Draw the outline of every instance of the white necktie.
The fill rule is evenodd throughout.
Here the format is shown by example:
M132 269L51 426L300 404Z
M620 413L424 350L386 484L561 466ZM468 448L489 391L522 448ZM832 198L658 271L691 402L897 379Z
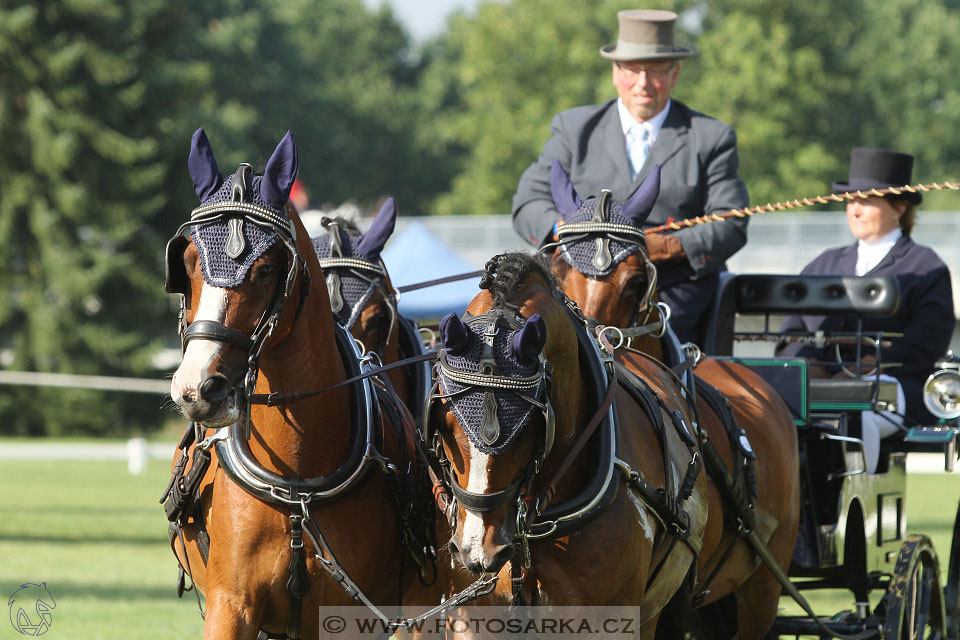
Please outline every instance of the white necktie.
M631 165L631 177L635 178L640 171L649 153L651 145L649 129L638 122L628 132L628 153Z

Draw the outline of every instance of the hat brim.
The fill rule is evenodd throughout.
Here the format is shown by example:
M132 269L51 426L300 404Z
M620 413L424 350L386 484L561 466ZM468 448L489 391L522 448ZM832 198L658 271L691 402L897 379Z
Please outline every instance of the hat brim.
M837 194L861 191L866 192L872 189L876 189L880 190L895 187L899 188L905 185L897 185L871 180L857 180L855 179L848 182L836 182L832 183L832 193ZM898 196L891 194L887 194L891 197L896 197L901 198L915 204L920 204L922 201L922 195L919 191L915 192L904 191Z
M688 58L694 55L694 51L687 48L675 46L662 51L646 50L639 48L632 48L620 47L616 44L609 44L600 48L600 55L605 58L614 61L622 62L637 61L659 61L678 60Z

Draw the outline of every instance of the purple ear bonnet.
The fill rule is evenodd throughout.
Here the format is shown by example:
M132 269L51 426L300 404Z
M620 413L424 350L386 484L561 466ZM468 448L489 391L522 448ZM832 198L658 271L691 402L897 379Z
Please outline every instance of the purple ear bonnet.
M619 263L638 250L635 239L618 240L615 234L604 234L603 243L610 255L603 259L598 259L601 237L594 233L584 233L579 236L569 236L557 247L565 261L576 270L588 276L599 277L609 275ZM604 222L641 228L653 207L659 192L660 172L657 164L634 194L623 204L610 199L607 211L600 216ZM575 202L578 206L572 214L563 215L564 224L589 223L597 220L597 207L601 205L602 197L591 197L581 203L564 170L557 165L552 171L552 187L558 210L563 214L563 208ZM556 187L553 182L560 182Z
M352 270L344 268L325 268L328 292L331 296L332 309L338 321L348 329L354 325L360 313L376 290L375 285L371 284L369 277L361 278ZM357 252L357 246L363 238L356 230L349 231L338 227L339 253L338 257L367 259ZM320 261L334 256L331 228L322 235L310 239ZM330 278L336 274L336 284Z
M310 240L326 274L328 292L331 299L331 307L339 322L349 329L354 325L363 309L373 294L385 281L385 274L380 259L380 252L393 231L396 218L396 210L393 198L388 198L367 232L361 235L351 222L335 218L324 222L326 232ZM337 259L345 259L346 264ZM349 259L355 260L351 265Z
M523 396L536 400L542 394L543 380L534 388L514 391L473 386L469 387L450 379L440 368L439 381L441 392L447 395L455 394L455 401L448 403L471 442L481 451L487 454L496 455L505 451L516 438L536 407L519 396ZM509 331L506 326L500 325L493 344L494 359L500 371L496 375L515 378L535 376L539 369L539 361L535 357L531 363L521 363L514 354L511 344L516 335L530 327ZM466 338L466 346L458 356L448 350L445 355L447 366L454 371L476 374L479 370L483 349L483 333L487 324L481 322L471 324L461 323L470 331ZM484 419L483 399L486 391L493 391L500 430L497 439L488 445L480 435ZM446 343L447 338L453 338L451 323L445 323L440 337ZM458 342L462 339L458 337L454 340Z
M242 195L242 201L266 209L280 218L287 219L284 204L289 190L288 179L296 174L296 148L289 131L268 163L268 173L276 183L262 184L266 177L251 175L249 171L241 170L221 181L213 155L201 128L194 136L189 162L191 174L202 205L235 201ZM254 262L279 239L279 235L270 227L260 225L240 216L229 215L207 223L192 226L191 237L198 250L204 281L214 286L228 288L240 285ZM242 189L233 189L242 174L245 182Z

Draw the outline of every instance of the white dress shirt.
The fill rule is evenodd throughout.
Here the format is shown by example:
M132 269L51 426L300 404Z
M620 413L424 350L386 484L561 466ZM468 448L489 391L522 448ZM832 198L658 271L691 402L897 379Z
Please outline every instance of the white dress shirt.
M639 172L667 117L671 104L670 98L665 107L652 118L642 122L637 121L626 108L621 99L618 98L617 105L625 140L626 151L631 163L634 177ZM634 130L634 126L640 126L639 130ZM645 146L645 149L639 149L638 146Z
M863 240L858 240L858 256L854 274L858 276L863 276L878 265L892 248L902 235L900 228L896 228L875 242L869 243Z

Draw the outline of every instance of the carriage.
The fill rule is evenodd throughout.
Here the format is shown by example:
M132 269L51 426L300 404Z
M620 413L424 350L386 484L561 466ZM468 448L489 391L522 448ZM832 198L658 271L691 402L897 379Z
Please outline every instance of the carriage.
M911 452L943 452L945 471L953 471L958 430L957 363L949 353L937 366L924 387L924 402L940 423L908 427L902 435L883 440L876 473L867 473L860 421L861 411L897 410L896 385L879 377L878 368L863 362L869 354L879 359L881 342L895 336L863 332L862 316L893 314L899 302L899 288L895 277L788 276L724 274L700 340L704 351L743 363L769 382L786 401L796 424L799 444L802 506L799 535L788 574L795 590L846 589L854 595L855 608L813 621L809 616L779 616L771 632L772 637L808 635L827 637L828 632L858 637L909 638L958 638L960 566L960 511L955 522L946 577L940 574L937 553L926 534L908 534L906 494L906 457ZM806 359L732 355L734 341L804 340L821 345L832 342L856 345L854 361L846 363L851 376L839 378L811 378ZM858 330L848 333L787 335L771 330L771 316L778 314L856 315ZM755 331L737 331L736 317L751 318ZM883 594L876 606L870 606L870 592Z

